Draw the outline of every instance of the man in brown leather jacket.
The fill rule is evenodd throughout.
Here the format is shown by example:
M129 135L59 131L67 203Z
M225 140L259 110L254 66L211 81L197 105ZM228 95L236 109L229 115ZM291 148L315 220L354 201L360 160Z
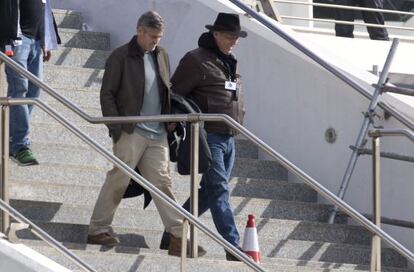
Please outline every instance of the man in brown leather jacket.
M199 48L188 52L181 60L171 80L174 92L192 98L199 106L203 113L215 113L226 114L242 124L244 113L240 76L237 69L237 61L232 52L240 37L246 37L247 33L241 30L238 14L219 13L214 25L205 25L210 31L202 34L198 42ZM229 201L229 178L233 167L235 156L234 136L236 132L225 124L216 122L204 124L207 132L207 139L212 155L212 164L203 176L200 184L199 195L199 216L210 209L216 228L223 238L236 247L240 248L240 237L236 227L232 210ZM231 260L237 260L234 256L226 252L226 259ZM183 207L188 210L190 205L188 200Z
M100 97L103 116L126 116L170 114L170 80L168 56L164 49L158 46L164 31L164 22L160 15L155 12L147 12L142 15L138 21L137 28L137 35L132 38L130 42L116 49L107 60L102 84ZM169 152L166 129L163 123L154 122L108 125L113 142L113 150L115 155L133 169L137 166L142 176L168 196L175 200L173 193L169 165ZM88 243L101 244L111 246L118 244L119 240L112 230L111 224L116 210L127 188L130 178L119 169L115 167L109 171L96 203L90 223L88 237ZM180 215L152 194L152 196L165 228L173 234L168 253L172 255L181 255L182 219ZM201 255L206 252L201 249Z

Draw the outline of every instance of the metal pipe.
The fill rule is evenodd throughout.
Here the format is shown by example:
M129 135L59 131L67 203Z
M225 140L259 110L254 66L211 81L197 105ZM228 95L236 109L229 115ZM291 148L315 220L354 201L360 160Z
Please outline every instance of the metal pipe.
M373 217L372 222L381 229L381 184L380 154L380 137L372 137L372 145L373 153L372 157L373 171ZM377 235L373 235L372 240L371 263L370 272L381 272L381 238Z
M397 10L381 9L373 8L361 7L349 6L343 5L329 4L310 2L293 1L281 0L273 0L273 2L280 3L284 3L300 5L308 5L322 7L332 8L347 9L351 10L368 11L385 13L396 14L405 15L409 15L414 16L414 12L396 11Z
M190 199L190 210L192 215L197 218L198 216L198 192L199 184L198 180L199 164L199 122L191 122L191 154L190 169L191 183L190 188L191 186ZM194 225L190 225L190 255L193 259L198 257L198 235L196 227Z
M96 270L90 266L85 262L77 256L67 249L61 244L35 224L25 217L20 213L4 201L0 199L0 206L1 210L5 211L18 221L18 222L26 224L30 226L30 230L37 236L43 240L52 247L60 252L82 268L86 271L96 272Z
M306 55L343 81L364 96L370 100L372 96L371 93L357 81L353 79L334 66L324 60L319 56L304 46L288 33L281 29L279 27L262 15L256 12L237 0L229 0L237 6L245 11L268 28L291 44ZM143 121L138 117L92 117L85 113L75 104L55 91L45 83L34 76L11 59L7 57L4 53L0 52L0 59L17 72L27 77L32 83L41 88L47 93L59 101L90 123L94 124L113 123L127 123L130 121ZM403 124L413 130L414 130L414 123L396 110L385 103L381 102L380 101L379 106L388 112ZM176 119L176 121L184 120L184 116L183 119Z
M255 19L262 24L267 28L276 34L310 58L323 67L328 71L333 74L341 80L357 91L362 95L370 100L372 99L372 95L370 91L360 83L345 73L337 67L326 61L319 54L315 53L305 46L299 40L283 29L276 23L265 16L261 14L256 12L252 9L243 3L239 0L228 0L232 3ZM399 121L406 126L412 130L414 130L414 123L410 119L398 112L395 108L391 107L384 102L380 102L378 105L383 109L387 111Z
M295 16L281 15L280 17L283 19L301 20L304 21L312 21L328 23L335 23L349 25L354 25L371 27L376 28L381 28L396 29L401 30L414 31L414 27L404 27L400 26L384 25L378 24L364 23L354 22L339 20L328 19L312 18Z
M187 270L187 243L188 225L188 220L186 219L183 220L182 235L181 256L180 260L181 272L186 272Z
M238 131L244 136L266 152L270 156L320 194L320 195L339 207L343 211L371 232L376 234L411 262L414 263L414 254L407 249L388 234L376 226L357 211L320 184L261 140L248 130L228 116L223 114L202 114L198 117L200 121L213 122L223 121L232 128ZM174 207L178 213L182 215L188 219L190 223L195 225L203 232L212 239L256 271L266 271L243 254L240 254L236 248L207 228L194 217L180 206L161 193L157 193L158 189L150 189L153 185L137 174L116 157L104 149L85 134L71 124L56 112L41 101L36 99L9 99L6 101L0 99L0 104L20 104L24 103L29 104L35 104L45 111L93 148L99 153L112 162L134 180L141 184L144 188L156 195L170 206Z
M347 214L371 232L377 235L402 255L407 258L410 262L414 263L414 254L388 234L371 222L360 213L315 180L281 155L245 128L226 115L221 115L224 119L225 123L238 131L249 140L266 152L271 157L310 187L315 190L323 197L340 208L343 212ZM210 116L203 118L204 121L209 121Z
M381 88L378 86L382 86L385 82L388 76L389 71L392 61L394 57L399 43L399 39L393 39L389 52L382 71L378 80L377 87L376 87L368 108L368 114L364 117L361 128L358 134L357 140L354 147L361 148L365 139L367 135L368 129L371 122L369 115L373 113L378 104L379 98L381 94ZM349 185L350 180L356 165L359 155L358 150L353 150L352 152L346 169L339 189L337 194L339 198L343 199ZM338 209L335 205L329 216L328 221L330 224L334 224L335 217Z
M385 92L390 92L405 95L414 96L414 89L402 88L403 87L390 86L386 85L382 87L382 91Z
M34 104L38 106L65 127L90 146L106 159L110 161L123 172L135 181L139 183L142 187L160 199L170 207L176 210L179 214L187 219L190 223L194 225L200 230L235 256L255 271L263 272L266 270L253 261L246 255L242 253L234 246L216 234L208 228L195 217L184 209L169 197L167 196L143 177L139 175L125 163L97 143L87 135L77 128L58 113L40 100L36 99L9 99L5 100L0 98L0 104L14 104L14 100L19 103ZM212 117L213 121L218 121L223 120L223 115L213 115ZM194 120L191 116L187 117L187 121ZM174 117L171 117L167 120L174 120ZM200 118L202 116L197 114ZM151 120L158 120L155 118Z
M371 131L370 130L368 134L370 137L374 137L393 136L404 136L408 138L410 140L414 142L414 133L411 131L404 129L375 129Z
M10 111L10 107L4 104L1 108L1 157L0 161L1 165L0 181L1 185L0 192L1 193L0 197L4 202L9 203L8 181L9 159L9 131ZM1 214L1 228L0 232L6 233L10 225L10 217L4 210Z

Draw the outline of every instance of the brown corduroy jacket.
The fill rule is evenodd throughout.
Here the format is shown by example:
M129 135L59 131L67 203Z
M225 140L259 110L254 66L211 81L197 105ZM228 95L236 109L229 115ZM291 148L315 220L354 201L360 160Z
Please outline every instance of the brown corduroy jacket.
M126 116L135 116L140 115L144 97L145 79L144 62L143 60L144 52L139 46L135 35L130 42L118 48L111 54L106 63L100 94L100 99L103 116L107 117ZM161 114L170 114L170 72L169 59L165 50L158 46L153 52L156 62L162 110ZM128 133L133 133L136 123L126 123L124 124L112 124L108 126L110 135L116 143L121 135L122 130Z

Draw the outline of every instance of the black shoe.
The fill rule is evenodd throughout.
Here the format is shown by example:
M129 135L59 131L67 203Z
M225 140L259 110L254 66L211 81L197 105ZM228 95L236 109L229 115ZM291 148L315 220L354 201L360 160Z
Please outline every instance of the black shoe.
M241 260L240 260L231 253L227 251L225 251L226 253L226 260L228 261L232 261L241 262ZM239 247L236 248L241 252L243 252L243 250Z
M162 250L168 250L170 242L170 234L164 230L162 238L160 244L159 248Z

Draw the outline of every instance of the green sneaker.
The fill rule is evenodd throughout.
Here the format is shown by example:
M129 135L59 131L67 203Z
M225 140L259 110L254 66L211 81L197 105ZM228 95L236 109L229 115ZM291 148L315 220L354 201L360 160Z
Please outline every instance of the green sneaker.
M34 156L33 153L30 148L25 147L25 148L20 149L17 153L11 156L11 159L19 165L22 166L38 165L39 163Z

